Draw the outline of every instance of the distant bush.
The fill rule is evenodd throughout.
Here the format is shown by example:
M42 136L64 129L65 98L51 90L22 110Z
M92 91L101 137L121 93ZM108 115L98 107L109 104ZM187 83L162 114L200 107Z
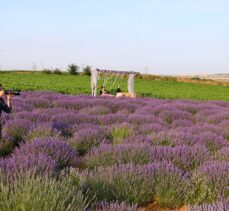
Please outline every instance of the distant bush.
M60 69L56 68L53 70L54 75L55 74L57 74L61 75L62 73Z
M44 69L42 72L42 73L47 74L52 74L52 71L49 69Z
M177 81L177 78L176 77L168 76L153 75L147 74L143 74L142 73L141 78L145 80L149 80L164 81Z
M135 75L135 78L142 79L143 78L142 74L138 73Z
M74 75L80 74L79 73L79 66L78 66L74 64L70 64L69 66L68 64L68 69L67 69L69 73L69 74Z
M190 79L194 80L201 80L200 77L196 76L195 76Z

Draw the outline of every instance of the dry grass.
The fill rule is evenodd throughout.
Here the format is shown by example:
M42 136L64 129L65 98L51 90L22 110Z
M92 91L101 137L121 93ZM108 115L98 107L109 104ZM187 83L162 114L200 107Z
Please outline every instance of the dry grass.
M206 78L193 77L177 76L168 76L150 75L143 74L137 77L144 79L145 80L167 81L174 81L181 82L192 83L199 84L210 85L214 85L229 86L229 79L225 78L223 78L219 79L218 77Z

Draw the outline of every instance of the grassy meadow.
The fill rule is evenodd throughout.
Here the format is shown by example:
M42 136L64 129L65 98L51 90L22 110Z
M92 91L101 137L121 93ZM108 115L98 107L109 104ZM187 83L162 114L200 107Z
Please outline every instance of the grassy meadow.
M229 86L225 86L214 84L205 84L201 81L197 83L183 82L170 79L162 80L158 80L158 78L154 80L149 80L137 78L135 80L135 91L138 96L147 97L151 97L163 99L182 99L205 100L222 100L229 101ZM24 90L48 90L57 92L61 93L72 94L91 94L90 85L90 76L73 75L65 74L60 75L54 74L46 74L39 72L0 72L0 83L4 85L5 88L9 89L14 88ZM113 91L117 88L118 84L117 82L112 88L114 78L108 81L106 86L108 91L110 90ZM122 79L124 80L120 80L120 87L123 91L127 91L127 78ZM103 77L99 82L100 87L103 83Z

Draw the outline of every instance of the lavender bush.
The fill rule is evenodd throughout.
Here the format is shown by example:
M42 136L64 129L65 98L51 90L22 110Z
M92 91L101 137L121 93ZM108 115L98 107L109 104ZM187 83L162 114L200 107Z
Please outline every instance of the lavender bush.
M78 155L76 151L72 149L69 145L61 141L53 139L48 139L44 140L36 140L32 143L26 143L20 146L21 147L17 149L12 153L17 156L33 154L43 153L49 156L57 162L60 168L73 165L77 161Z
M55 129L54 130L51 124L43 124L41 125L37 125L33 126L29 132L28 133L26 137L26 141L31 141L31 142L35 140L35 139L42 138L52 137L56 139L61 139L60 133Z
M229 194L229 182L229 178L228 174L229 170L229 164L225 162L213 161L209 162L204 165L200 166L197 170L194 175L194 181L199 185L196 185L197 189L199 186L200 190L197 192L202 195L200 196L201 202L205 202L212 203L216 201L224 201L228 200ZM204 188L204 190L200 188Z
M150 162L150 149L149 151L150 146L147 144L120 144L116 146L111 144L101 144L100 146L96 147L93 148L85 157L85 162L88 168L95 168L101 166L110 166L116 164L134 163L135 164L144 164Z
M28 172L18 174L14 180L8 178L7 180L2 180L2 173L0 173L0 210L8 211L17 210L38 210L49 211L49 210L64 211L62 210L71 211L75 210L84 211L88 207L87 200L80 190L74 186L72 186L68 178L63 178L59 180L54 179L47 176L38 176L29 170Z
M207 151L206 147L205 147L201 145L196 145L192 147L187 146L183 145L185 146L172 147L168 146L161 146L151 147L151 161L153 162L157 162L168 161L172 163L181 169L187 172L189 172L195 169L202 164L211 159L212 159L209 152Z
M105 106L99 105L100 106L96 106L84 108L79 111L79 112L83 114L96 115L106 115L110 113L111 112L109 108Z
M94 129L89 128L85 128L75 133L73 137L68 140L70 141L68 141L71 146L78 151L80 155L84 155L86 153L94 146L98 146L101 141L105 138L105 135L103 131L102 130L93 128Z
M13 151L15 147L15 145L12 141L0 140L0 157L4 157L10 155Z
M189 175L172 164L168 162L160 162L162 163L157 163L147 164L144 169L147 169L149 181L150 186L153 191L153 200L157 202L161 207L166 208L170 208L170 209L182 207L185 204L189 202L190 196L191 185L190 182Z
M132 126L128 124L124 123L126 124L122 124L116 125L111 126L109 137L111 139L112 143L116 144L123 143L124 139L130 136L134 133L134 130Z
M89 197L93 197L95 195L97 201L117 201L121 202L124 201L128 203L132 203L140 205L146 204L152 200L153 195L147 179L147 175L145 174L146 170L140 167L136 166L132 164L123 165L117 166L117 165L109 167L100 167L97 169L92 171L84 170L83 174L86 179L84 182L83 187L84 191L88 193Z
M3 130L3 139L0 144L0 156L5 156L0 158L0 168L2 172L14 172L22 170L26 172L31 170L36 171L36 175L45 175L63 168L66 173L65 177L70 176L66 167L74 166L82 170L82 179L79 186L92 197L98 200L96 209L136 209L129 204L145 206L149 203L154 202L165 208L176 208L189 203L203 207L225 204L228 200L228 183L229 113L229 102L215 101L165 100L146 98L129 99L125 98L117 99L113 98L93 97L82 95L78 96L66 95L43 91L38 92L22 92L20 96L13 98L13 111L11 115L2 114ZM11 153L15 146L19 147ZM78 186L72 181L72 186Z
M18 143L19 143L25 140L25 138L29 131L32 123L30 121L21 119L16 119L14 120L8 121L4 127L3 128L2 134L5 139Z
M221 160L228 162L229 162L229 147L227 146L228 147L223 147L219 150L218 150L216 155L216 159Z
M0 169L3 175L7 177L14 177L15 173L20 172L24 172L31 171L31 170L37 174L44 175L49 174L47 175L54 174L57 170L57 162L50 157L43 153L39 153L37 154L28 154L14 155L11 157L5 159L1 159L0 162Z
M93 171L86 171L82 173L86 178L83 188L88 191L89 195L95 195L97 200L103 200L112 201L116 200L120 202L125 201L129 203L135 203L139 205L145 205L152 201L156 201L163 207L175 208L181 206L187 202L189 197L189 181L187 176L183 176L183 172L169 163L151 163L153 164L141 165L135 165L131 164L121 165L116 165L109 167L100 167Z

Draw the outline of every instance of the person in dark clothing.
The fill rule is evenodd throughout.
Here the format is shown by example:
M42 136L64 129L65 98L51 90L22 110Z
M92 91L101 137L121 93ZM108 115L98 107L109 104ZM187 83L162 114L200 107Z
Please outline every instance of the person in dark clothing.
M5 103L3 97L5 94L5 92L3 87L0 83L0 118L1 116L2 111L7 112L5 113L10 113L11 111L11 95L7 95L7 103ZM0 119L0 141L1 139L1 134L2 128L1 117Z

